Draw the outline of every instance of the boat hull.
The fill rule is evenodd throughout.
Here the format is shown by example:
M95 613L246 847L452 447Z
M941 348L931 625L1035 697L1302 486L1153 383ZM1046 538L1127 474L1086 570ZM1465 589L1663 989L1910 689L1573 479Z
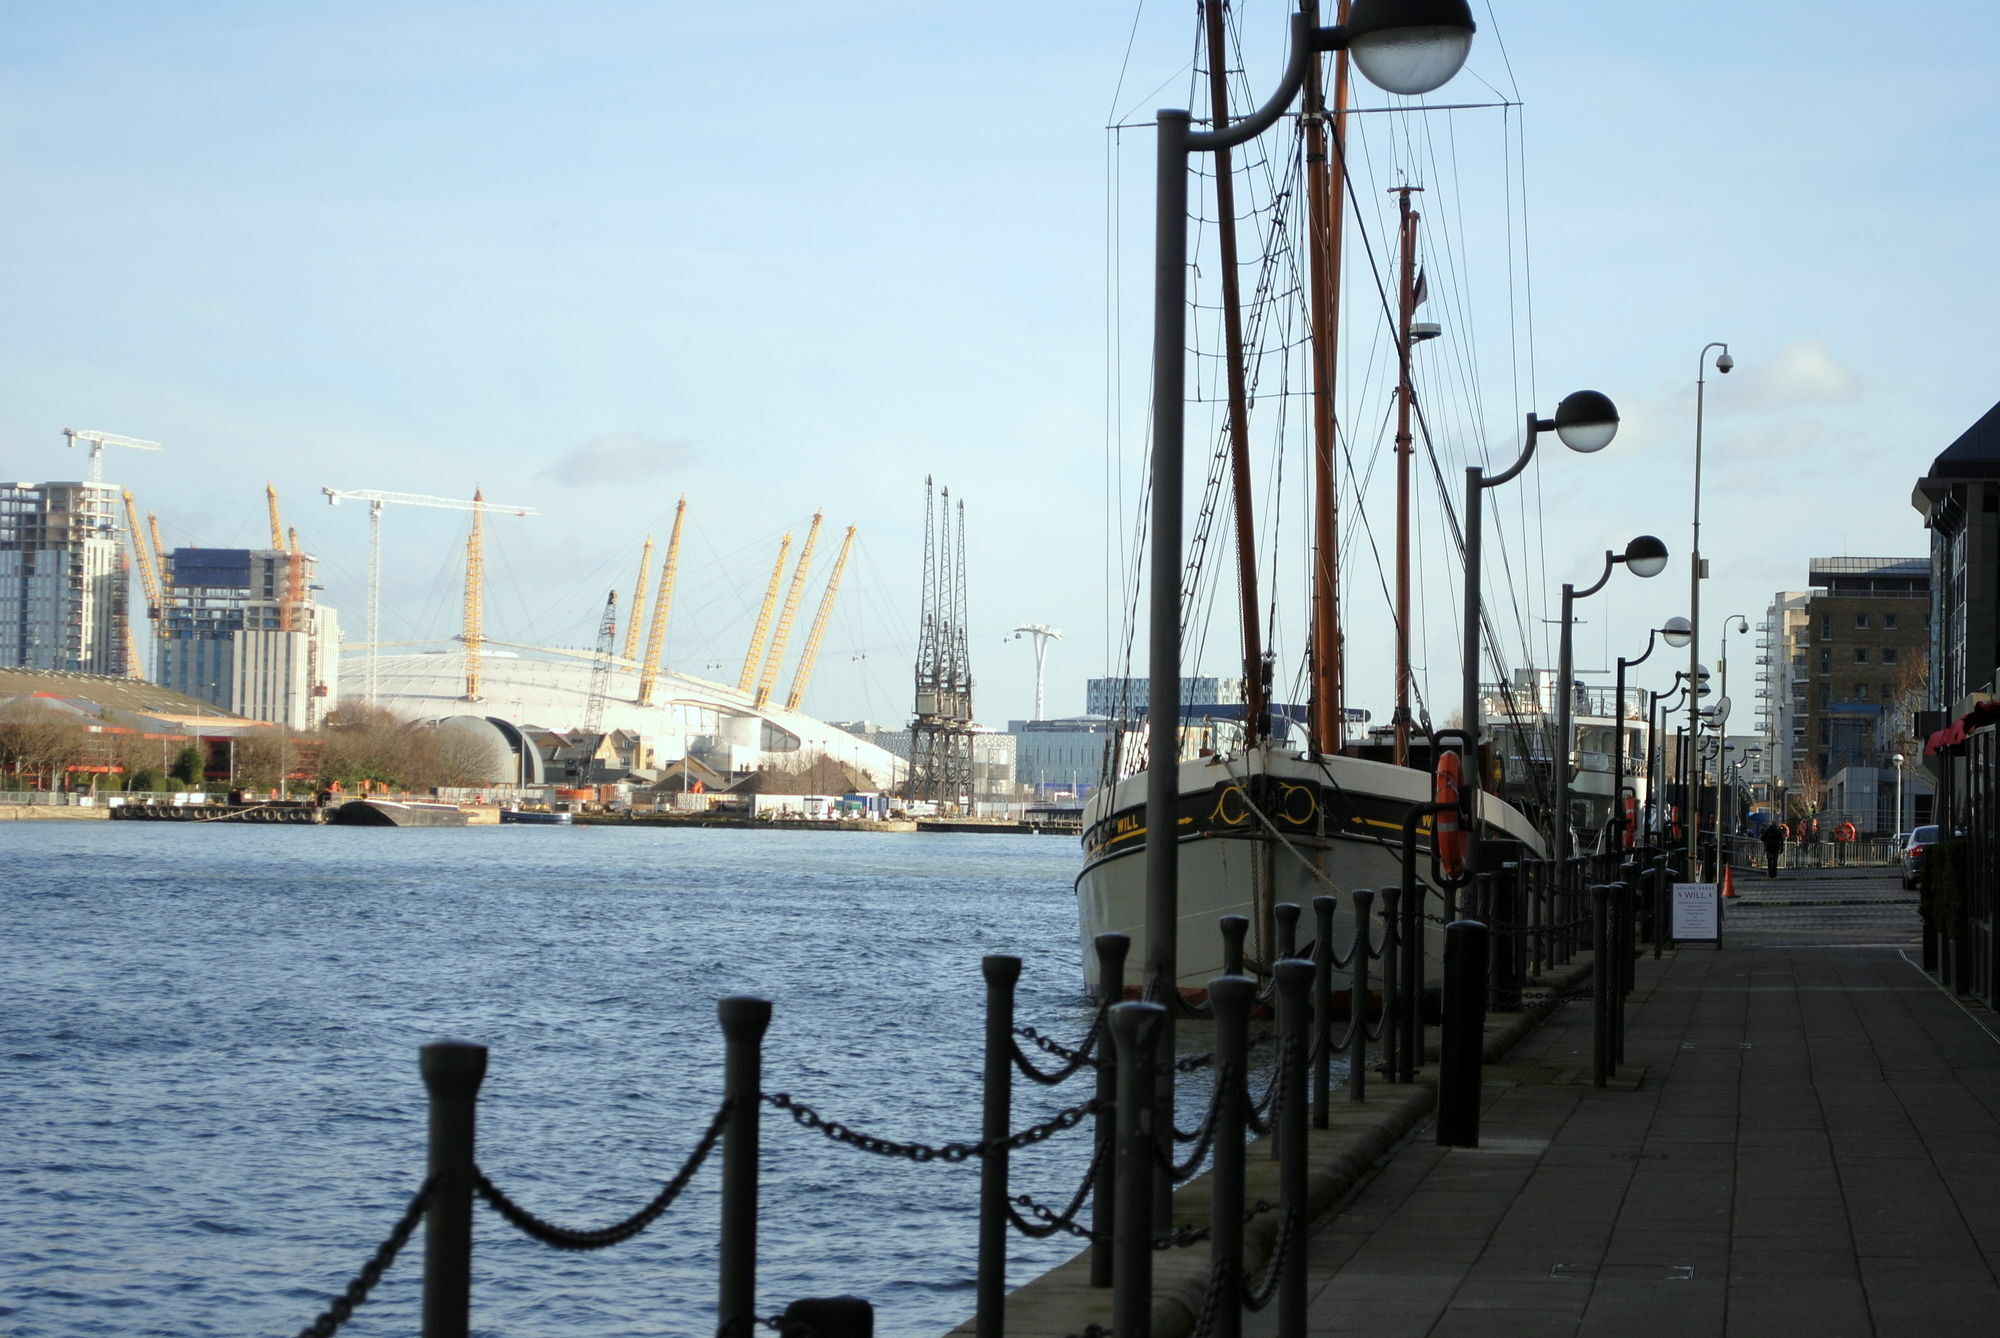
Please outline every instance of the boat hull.
M1180 764L1176 820L1178 860L1177 985L1185 993L1199 996L1224 968L1220 918L1240 914L1250 922L1245 954L1253 962L1270 962L1276 950L1275 906L1289 902L1305 909L1297 939L1302 946L1317 934L1310 903L1320 894L1336 896L1334 943L1343 952L1354 934L1349 893L1402 884L1401 834L1410 809L1431 799L1429 773L1351 757L1312 759L1270 751L1248 756ZM1093 941L1100 932L1120 932L1131 939L1123 990L1141 985L1146 957L1146 776L1142 772L1100 792L1085 810L1084 866L1076 881L1085 984L1094 996L1102 993ZM1515 809L1486 794L1481 805L1483 862L1494 868L1503 860L1546 853L1539 835ZM1430 872L1430 827L1426 818L1417 829L1418 876ZM1426 940L1441 940L1441 927L1427 918ZM1426 956L1435 956L1440 942L1426 941Z
M456 805L378 800L351 800L332 811L330 822L337 825L416 827L466 826L470 820L469 815Z

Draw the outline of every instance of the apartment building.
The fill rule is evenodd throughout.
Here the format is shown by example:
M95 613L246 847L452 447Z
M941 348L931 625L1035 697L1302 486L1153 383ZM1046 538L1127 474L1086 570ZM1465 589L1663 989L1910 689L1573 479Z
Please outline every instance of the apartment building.
M0 483L0 666L119 676L135 673L139 667L128 618L129 579L116 514L117 490L109 485L80 482Z

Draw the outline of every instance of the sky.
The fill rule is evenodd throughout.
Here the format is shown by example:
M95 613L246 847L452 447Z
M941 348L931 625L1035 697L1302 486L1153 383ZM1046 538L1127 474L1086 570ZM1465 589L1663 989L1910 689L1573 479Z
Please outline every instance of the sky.
M1035 654L1014 628L1048 623L1047 714L1081 712L1084 678L1118 669L1145 400L1153 107L1187 104L1195 19L1188 3L681 3L75 3L0 17L0 462L15 479L80 477L64 426L159 440L164 453L112 452L105 467L176 544L263 546L268 480L355 641L365 629L366 508L327 506L322 487L485 497L539 511L488 523L486 635L529 645L589 646L609 587L625 602L648 533L663 547L678 497L690 508L668 650L670 668L734 681L780 538L826 515L799 640L844 527L859 531L805 708L825 718L900 722L910 710L928 475L963 503L976 712L993 725L1032 714ZM1420 185L1440 339L1417 358L1447 481L1468 461L1511 462L1525 415L1585 386L1613 396L1624 422L1611 448L1585 458L1545 442L1534 470L1493 498L1487 583L1510 659L1551 663L1556 589L1597 579L1605 550L1652 531L1674 555L1655 581L1621 574L1579 609L1577 664L1588 671L1643 649L1648 628L1687 610L1696 378L1705 344L1727 341L1737 370L1705 380L1703 659L1713 661L1724 614L1758 615L1820 555L1923 556L1929 544L1908 494L1933 457L1994 403L1994 85L1985 68L2000 13L1949 1L1908 31L1858 3L1478 4L1480 31L1466 72L1428 101L1485 107L1375 120L1376 168ZM384 520L383 639L435 642L457 631L465 515L392 507ZM1433 498L1419 503L1419 683L1442 721L1459 676L1455 574ZM1350 703L1388 714L1387 617L1373 565L1347 564ZM1387 542L1380 361L1344 392L1361 473L1343 505ZM1239 0L1246 89L1272 84L1286 33L1284 4ZM1275 534L1304 514L1297 470L1258 483ZM1231 637L1211 631L1191 668L1230 674ZM1378 201L1349 244L1393 245ZM1294 559L1272 558L1279 600L1295 604ZM1279 677L1292 674L1301 634L1287 611Z

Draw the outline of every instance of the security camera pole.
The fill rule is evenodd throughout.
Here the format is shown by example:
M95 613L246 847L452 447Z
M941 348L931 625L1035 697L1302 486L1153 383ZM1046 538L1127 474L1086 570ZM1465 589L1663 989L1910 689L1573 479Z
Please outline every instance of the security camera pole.
M1695 444L1689 619L1691 634L1689 645L1691 681L1697 677L1700 637L1700 587L1704 573L1699 541L1705 373L1710 349L1721 350L1713 362L1719 373L1728 374L1734 364L1726 343L1712 342L1704 346L1698 358L1696 431ZM1689 768L1689 792L1684 798L1683 811L1689 815L1685 831L1687 868L1692 872L1697 852L1697 836L1701 806L1699 802L1699 772ZM1698 738L1700 722L1698 699L1691 694L1689 705L1688 739Z

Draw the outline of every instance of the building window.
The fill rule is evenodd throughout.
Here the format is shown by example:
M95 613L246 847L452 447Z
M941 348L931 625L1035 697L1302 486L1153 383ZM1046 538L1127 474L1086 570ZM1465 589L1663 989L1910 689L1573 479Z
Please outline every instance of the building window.
M1824 675L1831 673L1831 651L1823 648L1820 652L1819 674Z
M1820 635L1823 640L1831 637L1832 631L1832 614L1823 614L1821 620Z
M1893 685L1886 683L1880 685L1881 689L1881 697L1883 701L1888 702L1894 697L1895 693Z
M1868 663L1869 659L1868 649L1865 647L1856 647L1854 654L1855 663L1860 664Z
M1881 662L1885 665L1895 665L1898 661L1898 650L1894 647L1884 647L1881 653Z
M1830 704L1830 697L1831 685L1823 682L1818 685L1818 707L1823 710Z
M1891 612L1883 614L1883 626L1885 630L1898 630L1898 614Z
M1856 683L1856 696L1857 700L1865 701L1869 699L1870 693L1869 683Z
M1819 722L1818 736L1820 744L1826 744L1830 743L1830 722L1824 719Z
M1858 629L1866 629L1870 626L1868 613L1860 612L1855 615L1855 627Z

